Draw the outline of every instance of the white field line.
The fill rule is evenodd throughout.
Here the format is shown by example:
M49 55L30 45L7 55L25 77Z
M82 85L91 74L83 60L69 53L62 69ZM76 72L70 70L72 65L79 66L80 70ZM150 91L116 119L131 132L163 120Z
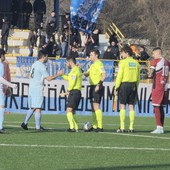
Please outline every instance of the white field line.
M170 148L143 148L127 147L117 147L101 146L75 146L59 145L40 145L36 144L32 145L28 144L0 144L0 147L21 147L36 148L62 148L77 149L97 149L112 150L135 150L150 151L170 151Z
M57 125L61 125L59 124L63 125L62 124L64 125L69 123L59 122L61 123L57 122L56 123L54 122L42 122L42 124ZM13 124L20 124L23 122L11 121L3 121L8 124L8 123ZM102 124L105 126L120 126L120 124L116 124L115 123L111 124ZM135 124L136 127L141 127L146 126L144 127L148 126L146 127L150 126L148 127L153 127L153 125L145 125L147 124L143 125L139 125ZM30 121L29 123L31 124L36 122ZM85 122L79 122L81 123L77 123L79 124L83 124ZM166 125L163 127L170 127L170 126L166 126Z
M132 134L128 133L127 134L125 133L118 133L112 132L114 133L108 132L100 132L103 134L113 135L124 136L135 137L148 138L159 139L170 140L170 137L166 137L156 136L144 135L134 134L130 133ZM161 133L160 135L162 135Z
M106 135L104 134L108 135L112 135L125 136L133 137L148 138L157 139L170 140L170 137L157 136L143 135L128 133L122 133L108 132L100 132L100 134ZM14 125L6 125L7 127L11 127L18 128L22 126ZM56 131L56 128L46 128L46 130L54 130L55 129ZM35 127L31 126L29 126L29 129L35 129ZM64 129L63 130L62 128L63 132L65 132ZM82 132L83 132L83 130L79 131ZM22 132L24 132L23 129ZM93 134L92 131L91 133ZM61 130L60 128L59 130Z

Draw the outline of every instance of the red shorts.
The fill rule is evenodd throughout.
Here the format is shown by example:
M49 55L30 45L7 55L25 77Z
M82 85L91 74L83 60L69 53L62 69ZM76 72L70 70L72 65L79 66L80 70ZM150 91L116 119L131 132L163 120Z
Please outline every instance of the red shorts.
M164 91L160 90L160 91L153 89L152 92L152 105L155 106L165 105L167 102L167 91Z

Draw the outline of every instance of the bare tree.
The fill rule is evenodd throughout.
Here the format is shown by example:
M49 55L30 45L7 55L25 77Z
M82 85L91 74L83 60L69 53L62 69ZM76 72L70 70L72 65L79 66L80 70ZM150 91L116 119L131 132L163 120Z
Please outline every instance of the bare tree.
M167 46L169 42L168 43L168 38L170 35L170 31L169 33L170 27L170 1L168 0L157 0L155 4L155 0L146 0L141 2L140 6L142 6L143 11L145 11L141 16L142 20L141 20L144 26L145 31L146 31L148 36L152 41L154 46L159 46L162 48Z

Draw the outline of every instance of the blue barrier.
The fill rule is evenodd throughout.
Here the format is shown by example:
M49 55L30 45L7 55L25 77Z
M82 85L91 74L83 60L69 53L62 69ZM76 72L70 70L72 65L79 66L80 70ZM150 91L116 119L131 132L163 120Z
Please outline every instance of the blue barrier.
M58 70L63 70L66 75L69 71L69 70L65 65L66 59L58 59L56 60L48 60L48 63L47 61L46 65L49 75L53 75L57 73ZM23 71L24 72L29 73L30 71L31 66L37 59L38 58L30 57L17 57L16 67ZM106 82L111 82L113 81L114 65L114 61L112 60L102 60L103 63L106 71ZM77 64L79 64L82 69L82 70L87 71L91 64L92 64L90 60L84 59L77 59ZM18 75L16 75L16 78L24 78L22 74ZM83 78L84 81L88 80L84 78ZM56 78L59 79L61 79L61 77Z

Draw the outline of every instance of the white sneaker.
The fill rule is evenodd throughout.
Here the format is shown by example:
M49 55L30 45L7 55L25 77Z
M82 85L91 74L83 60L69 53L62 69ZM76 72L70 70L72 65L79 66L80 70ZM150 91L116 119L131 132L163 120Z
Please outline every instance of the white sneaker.
M156 129L150 133L155 134L163 134L164 132L164 130L162 129Z

